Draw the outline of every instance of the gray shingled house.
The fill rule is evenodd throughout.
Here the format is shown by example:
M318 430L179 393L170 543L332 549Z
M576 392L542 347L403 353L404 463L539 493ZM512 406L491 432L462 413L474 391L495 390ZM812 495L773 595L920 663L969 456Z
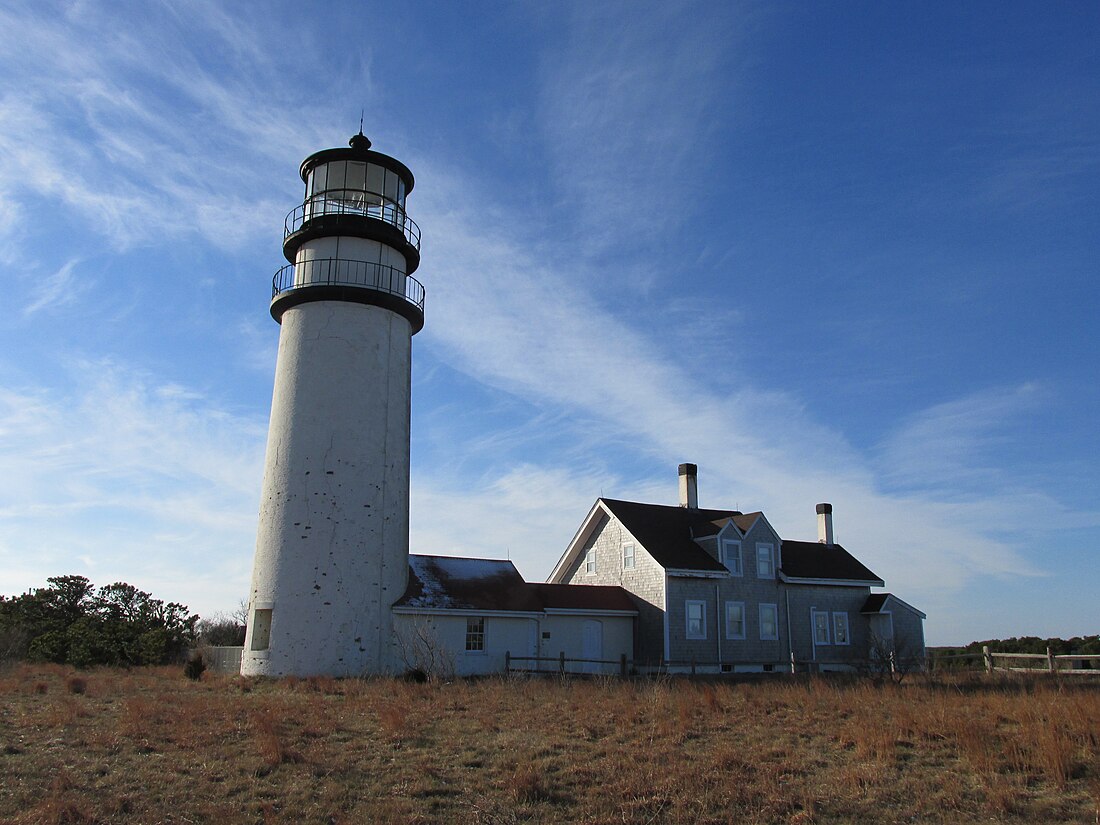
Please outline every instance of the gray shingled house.
M601 498L596 501L547 581L560 584L618 586L628 591L638 612L633 654L640 670L667 669L706 672L739 672L790 669L792 654L800 669L835 670L888 666L891 660L906 668L924 661L923 613L890 593L870 593L885 582L833 540L832 505L818 504L818 542L783 540L762 513L698 508L695 464L680 465L680 507Z

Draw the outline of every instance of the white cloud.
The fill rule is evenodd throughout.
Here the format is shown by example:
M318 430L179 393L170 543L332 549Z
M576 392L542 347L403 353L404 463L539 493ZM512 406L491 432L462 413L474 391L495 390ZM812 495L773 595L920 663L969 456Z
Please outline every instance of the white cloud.
M77 364L74 389L65 392L43 388L0 387L0 556L5 572L5 593L42 584L47 576L82 572L101 584L124 579L163 598L184 601L194 609L208 611L234 605L246 587L253 547L264 433L263 423L239 417L184 387L159 383L109 363ZM77 559L82 569L71 569Z
M80 261L72 258L53 274L38 280L33 300L23 310L24 317L28 317L48 307L54 309L72 304L91 286L87 280L77 282L73 276L73 270Z
M828 499L836 505L838 532L844 543L913 602L944 588L960 588L978 576L1040 575L1041 565L1024 555L1005 527L1019 506L1059 506L1036 491L974 483L955 477L967 496L942 483L956 465L934 460L957 448L960 460L994 437L1001 419L1028 407L1035 390L1029 386L962 399L918 414L905 421L878 454L861 454L838 433L817 422L798 397L770 389L757 389L730 375L738 390L728 395L697 379L659 339L595 304L584 285L599 273L563 251L534 259L523 240L538 231L515 219L486 220L483 206L465 183L432 176L437 188L417 203L417 217L432 228L433 261L427 339L434 353L479 381L527 399L564 421L596 422L609 441L629 437L631 450L661 456L668 466L667 477L646 480L667 503L675 500L674 464L687 460L700 464L703 504L765 510L781 533L791 538L815 537L814 503ZM507 514L497 509L498 490L482 496L445 488L461 502L462 547L492 547L518 533L524 536L516 553L529 575L545 575L565 543L548 544L547 535L563 536L563 523L575 526L605 483L587 472L583 458L558 456L535 460L524 472L552 479L569 489L567 500L549 494L546 509L569 507L572 516L555 516L550 532L521 528L530 508L513 506ZM1069 514L1066 522L1094 523L1096 514ZM455 203L478 204L464 214ZM904 492L890 492L904 479Z

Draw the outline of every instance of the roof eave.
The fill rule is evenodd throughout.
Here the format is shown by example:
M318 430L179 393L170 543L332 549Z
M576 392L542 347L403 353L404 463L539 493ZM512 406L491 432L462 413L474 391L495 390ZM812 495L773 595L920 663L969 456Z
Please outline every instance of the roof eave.
M884 586L884 582L879 579L844 579L822 578L813 578L795 577L787 575L780 571L779 576L780 580L789 584L812 585L845 586L872 587L870 586Z
M542 615L542 611L527 611L503 610L492 608L452 608L400 606L392 606L391 611L395 613L404 614L453 615L469 615L482 616L490 614L497 617L537 618Z
M603 608L597 609L571 608L552 608L548 607L543 610L548 615L591 615L614 616L634 616L638 615L638 610L624 610Z
M729 571L680 569L672 568L664 568L668 576L688 577L703 578L730 578Z

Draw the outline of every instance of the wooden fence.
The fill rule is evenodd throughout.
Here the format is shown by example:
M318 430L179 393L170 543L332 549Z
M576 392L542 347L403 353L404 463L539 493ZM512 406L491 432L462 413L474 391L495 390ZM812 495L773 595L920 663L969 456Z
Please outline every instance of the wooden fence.
M593 674L608 673L601 666L610 665L617 666L618 675L626 677L633 667L633 663L623 654L616 660L607 660L567 658L563 650L558 657L513 656L509 651L505 651L505 675L516 673L547 674L556 673L560 675L575 674ZM515 667L516 662L534 663L534 667ZM577 664L582 666L581 670L571 669L567 666ZM541 663L551 663L553 667L545 668L541 667ZM600 669L589 670L584 666L596 666Z
M993 652L988 646L983 646L982 651L953 654L933 654L928 657L930 671L940 669L939 665L946 664L946 669L984 669L986 673L1004 672L1046 673L1064 675L1089 675L1100 676L1100 654L1054 654L1049 646L1045 653ZM959 668L955 663L964 664L973 663L974 667ZM1025 662L1023 666L1009 664L1012 662Z

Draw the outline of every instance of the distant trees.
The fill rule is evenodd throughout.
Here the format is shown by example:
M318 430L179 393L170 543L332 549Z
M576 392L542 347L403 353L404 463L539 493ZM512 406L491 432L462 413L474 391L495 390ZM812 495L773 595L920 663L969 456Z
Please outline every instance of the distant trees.
M198 644L202 645L215 646L243 646L246 633L247 604L243 600L235 610L227 614L223 613L215 613L212 617L203 619L198 622L197 629Z
M131 585L120 582L97 588L84 576L59 576L47 578L47 586L13 597L0 596L0 659L27 659L71 664L76 666L161 664L177 661L194 642L199 617L190 613L185 604L166 603Z

